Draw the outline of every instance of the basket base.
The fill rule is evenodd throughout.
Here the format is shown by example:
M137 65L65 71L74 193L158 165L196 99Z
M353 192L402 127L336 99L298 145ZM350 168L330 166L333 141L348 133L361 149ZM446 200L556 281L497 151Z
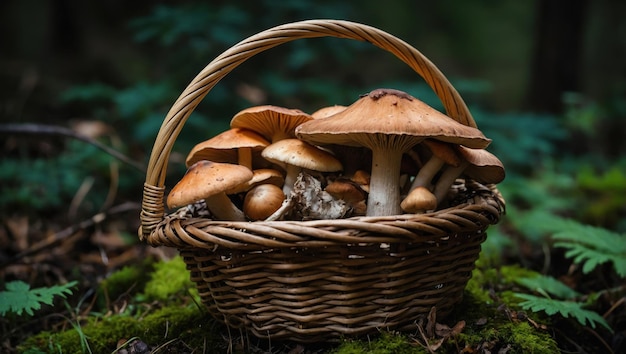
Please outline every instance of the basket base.
M479 232L456 235L440 242L392 244L347 245L341 248L305 249L294 248L244 252L194 250L186 249L180 250L203 301L212 316L232 328L242 329L260 338L304 342L332 341L348 336L358 336L376 333L380 330L416 331L418 320L427 316L432 307L436 307L439 318L446 316L461 299L480 251L480 244L485 240L485 232Z

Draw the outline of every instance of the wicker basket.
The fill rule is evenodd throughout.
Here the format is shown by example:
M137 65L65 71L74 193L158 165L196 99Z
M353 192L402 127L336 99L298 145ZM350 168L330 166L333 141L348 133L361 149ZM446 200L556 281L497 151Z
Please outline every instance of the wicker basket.
M444 316L459 302L476 260L488 226L497 223L504 211L504 201L494 185L486 186L470 180L460 180L452 187L455 202L453 207L427 214L310 221L235 222L215 221L178 212L166 216L164 207L165 175L171 149L188 116L215 84L237 66L254 55L277 45L298 39L329 36L369 42L393 54L416 71L430 86L442 101L449 116L464 124L475 127L475 123L461 97L439 70L417 50L392 35L370 26L339 20L311 20L278 26L249 37L221 54L200 72L172 106L158 133L150 158L143 195L140 238L153 246L167 246L179 249L196 284L203 302L214 317L232 327L244 329L261 338L282 339L306 342L330 340L345 336L368 334L382 329L415 330L416 322L434 306L439 316Z

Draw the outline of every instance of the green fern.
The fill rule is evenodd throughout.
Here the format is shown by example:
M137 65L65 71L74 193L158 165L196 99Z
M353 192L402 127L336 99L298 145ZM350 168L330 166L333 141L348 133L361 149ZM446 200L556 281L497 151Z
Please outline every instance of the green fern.
M523 309L535 312L542 311L551 316L557 313L566 318L575 318L580 324L585 325L588 323L594 329L598 323L612 332L611 328L604 318L597 313L583 308L584 304L578 302L563 300L559 300L520 293L515 293L515 296L525 300L519 304Z
M6 283L6 291L0 291L0 315L5 316L7 312L12 312L21 315L24 311L30 316L34 315L33 310L39 310L42 304L52 305L54 296L65 297L72 294L71 288L75 286L77 282L73 281L66 284L49 287L45 287L34 289L30 289L30 285L20 280Z
M580 296L580 294L568 286L557 279L549 276L539 275L532 277L515 279L515 282L531 290L534 290L540 293L547 293L559 298L566 299L572 299Z
M621 278L626 278L626 235L616 233L605 229L577 223L570 223L569 230L555 233L552 238L557 241L554 246L566 249L565 256L573 260L575 264L582 265L582 269L583 273L587 274L594 270L597 266L608 262L612 263L615 271Z

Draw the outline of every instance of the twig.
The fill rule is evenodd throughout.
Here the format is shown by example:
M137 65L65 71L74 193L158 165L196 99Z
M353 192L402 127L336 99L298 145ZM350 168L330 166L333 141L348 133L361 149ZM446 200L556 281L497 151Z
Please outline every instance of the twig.
M143 165L129 158L118 151L103 144L96 140L67 128L60 126L28 123L22 124L17 124L11 123L9 124L0 124L0 133L38 134L57 135L65 136L80 140L92 145L119 160L133 167L139 171L145 173L146 169Z
M113 207L112 207L106 211L96 214L90 218L83 221L77 224L72 225L43 240L38 242L28 249L1 263L0 264L0 269L19 260L27 256L31 255L49 247L58 242L71 236L81 230L102 222L109 216L115 214L133 210L140 210L140 205L135 202L126 202Z

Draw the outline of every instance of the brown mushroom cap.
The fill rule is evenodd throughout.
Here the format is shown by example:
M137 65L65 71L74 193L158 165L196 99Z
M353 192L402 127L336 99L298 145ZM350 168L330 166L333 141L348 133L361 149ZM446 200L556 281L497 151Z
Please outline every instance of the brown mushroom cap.
M364 201L366 195L365 191L360 188L358 184L348 179L338 179L328 184L324 190L331 195L336 199L340 199L344 201L349 204L354 204L360 201Z
M323 172L333 172L342 170L342 163L330 153L298 139L283 139L266 147L263 151L262 156L268 160L281 166L291 165L306 169Z
M494 184L501 182L505 177L505 170L503 164L496 156L485 150L481 149L471 149L460 146L456 148L465 160L467 160L470 164L464 170L463 174L481 183Z
M285 198L285 196L281 188L272 184L261 184L254 187L247 192L244 200L243 209L246 216L253 220L264 220L267 218L280 208Z
M312 116L298 109L290 109L282 107L269 105L265 105L247 108L241 111L234 116L230 123L231 128L243 128L252 130L260 134L273 143L286 138L295 138L295 128L299 125L307 121L313 120Z
M348 107L341 105L333 105L335 106L330 106L321 108L311 114L312 117L316 119L326 118L342 111L346 109Z
M201 160L206 160L223 163L236 163L240 160L239 156L245 154L249 154L250 159L252 152L259 153L262 149L270 144L267 140L257 133L248 129L234 128L223 132L212 138L198 144L191 150L186 159L186 164L188 167ZM245 167L251 168L250 165ZM246 149L250 150L244 151Z
M435 210L437 207L437 199L435 195L428 189L422 186L418 186L409 193L406 197L401 203L401 207L405 212L410 213L422 213L431 210Z
M167 198L167 205L171 208L176 208L190 204L217 194L223 193L227 190L232 188L251 179L253 175L251 170L243 166L233 164L212 162L203 160L196 163L191 166L183 177L171 190Z
M284 179L283 175L279 171L272 169L258 169L253 171L253 175L252 179L241 184L232 189L227 190L227 194L236 194L240 193L245 192L258 185L263 184L271 184L280 187L284 184Z
M462 124L431 107L419 100L401 91L390 89L377 89L362 97L344 110L325 119L316 119L304 122L295 129L297 137L313 144L336 144L354 146L369 146L375 144L395 144L403 146L405 151L424 139L429 138L475 148L485 148L491 142L480 130ZM382 138L383 135L394 135L393 142L389 142L389 138ZM410 142L406 143L401 142L409 136L414 137Z

